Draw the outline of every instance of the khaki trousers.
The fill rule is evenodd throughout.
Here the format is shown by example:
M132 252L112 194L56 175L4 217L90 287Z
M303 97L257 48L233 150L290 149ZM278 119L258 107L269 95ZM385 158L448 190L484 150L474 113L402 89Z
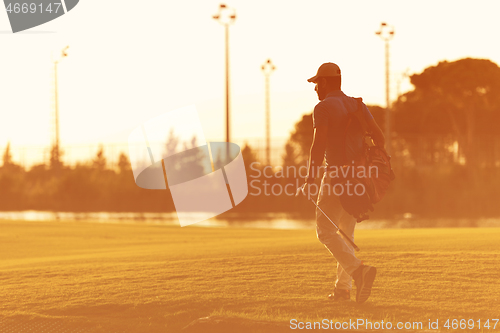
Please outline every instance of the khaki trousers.
M346 243L338 233L336 227L316 208L316 226L317 236L320 242L327 248L337 261L337 279L334 286L339 289L346 289L351 290L352 286L352 274L361 264L361 260L356 258L354 250L350 244ZM343 232L347 235L354 241L354 230L357 222L355 218L350 215L342 208L339 197L334 194L333 189L330 185L330 179L327 172L325 172L322 179L320 192L318 197L317 204Z

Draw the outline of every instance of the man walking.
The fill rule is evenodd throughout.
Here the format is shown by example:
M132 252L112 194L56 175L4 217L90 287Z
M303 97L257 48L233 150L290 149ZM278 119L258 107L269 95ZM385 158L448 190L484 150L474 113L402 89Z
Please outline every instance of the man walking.
M348 214L342 207L338 196L333 193L330 185L332 176L329 171L351 162L357 154L362 153L364 138L364 133L349 133L349 140L346 139L346 130L350 111L354 112L358 108L359 102L354 98L346 96L341 90L341 72L339 66L333 63L324 63L319 68L316 75L307 81L315 83L315 90L320 101L314 108L313 117L314 134L310 154L307 178L304 185L307 196L310 192L310 186L325 158L326 168L322 178L317 204L339 227L347 236L354 240L354 231L356 224L356 219ZM337 278L334 291L328 297L333 300L350 300L350 293L352 286L352 278L356 286L356 302L361 303L365 302L371 294L371 290L376 274L376 267L364 265L355 255L354 249L344 241L330 221L317 209L316 214L317 228L317 237L337 260ZM384 148L385 142L383 133L374 120L366 105L362 104L363 114L375 145Z

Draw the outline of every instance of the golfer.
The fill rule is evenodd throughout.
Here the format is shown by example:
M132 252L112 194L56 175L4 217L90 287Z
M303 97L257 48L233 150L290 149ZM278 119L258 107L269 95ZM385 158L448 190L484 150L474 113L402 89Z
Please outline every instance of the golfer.
M349 112L355 111L358 106L357 100L344 94L341 90L341 72L339 66L333 63L324 63L319 68L316 75L307 81L315 83L315 90L320 101L314 108L313 117L314 134L309 159L308 174L303 188L308 196L312 191L311 187L318 172L318 167L322 165L325 158L326 166L322 179L317 204L339 227L354 242L355 218L351 216L342 208L339 197L335 194L330 184L332 175L328 171L335 167L339 167L346 164L345 157L351 160L363 150L364 133L350 133L349 140L344 140ZM317 236L319 240L331 253L337 261L337 277L334 290L328 297L335 301L350 300L350 293L352 286L352 278L356 286L356 302L363 303L369 298L376 273L376 267L364 265L361 260L356 257L353 248L343 240L331 222L317 209L316 214L317 228ZM363 103L363 113L373 140L376 145L384 148L385 142L383 134L367 107Z

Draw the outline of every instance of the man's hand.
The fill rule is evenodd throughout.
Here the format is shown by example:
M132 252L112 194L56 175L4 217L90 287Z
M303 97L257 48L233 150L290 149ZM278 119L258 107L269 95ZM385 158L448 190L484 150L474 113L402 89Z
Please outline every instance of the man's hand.
M386 150L385 149L385 139L384 135L382 131L374 119L371 119L368 123L368 130L371 134L371 137L375 145L379 147L387 154Z

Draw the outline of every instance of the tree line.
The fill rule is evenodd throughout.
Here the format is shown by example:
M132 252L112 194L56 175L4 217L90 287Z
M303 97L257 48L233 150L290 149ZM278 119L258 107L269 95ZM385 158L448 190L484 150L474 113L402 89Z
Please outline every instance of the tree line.
M50 160L48 164L37 164L26 170L12 161L9 144L3 153L3 164L0 168L0 210L6 211L15 210L39 210L87 212L96 211L130 211L134 212L143 211L158 212L173 211L174 207L168 191L153 191L140 188L135 184L129 160L125 154L121 152L116 170L108 168L103 148L101 147L95 156L91 161L78 163L74 166L63 165L60 158L62 154L56 147L52 147Z

